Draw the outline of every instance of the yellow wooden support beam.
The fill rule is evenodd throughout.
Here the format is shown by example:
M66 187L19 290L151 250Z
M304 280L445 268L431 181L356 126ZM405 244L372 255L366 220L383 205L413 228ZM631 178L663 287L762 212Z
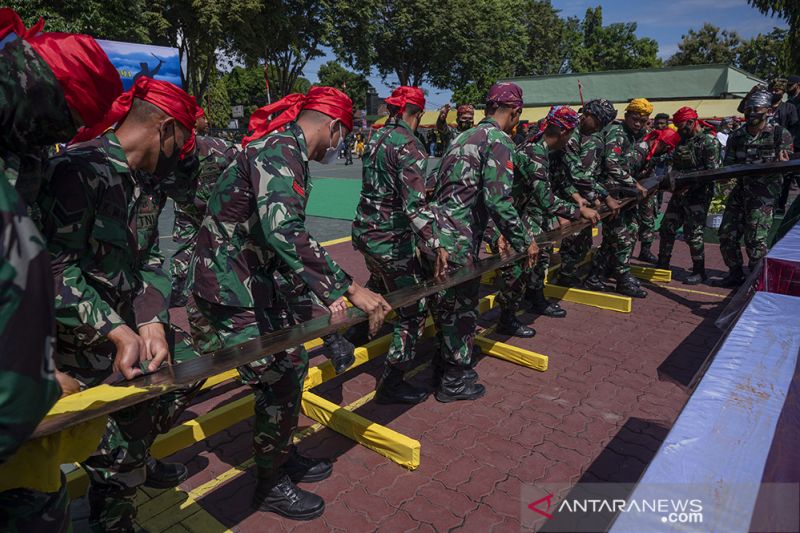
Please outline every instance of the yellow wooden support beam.
M497 273L496 271L492 271L484 274L481 277L481 281L480 279L481 284L488 285L492 285L496 279Z
M356 348L354 352L355 360L349 371L377 357L386 353L393 337L389 334L378 338L361 347ZM325 361L319 365L309 369L304 385L304 390L311 389L336 376L333 366L330 361Z
M623 313L630 313L632 309L631 297L601 292L591 291L548 284L544 287L545 297L573 302Z
M319 396L309 392L303 392L301 407L304 414L343 435L387 458L411 470L418 468L420 461L420 442L410 438L386 427L368 420Z
M479 300L478 309L478 313L481 314L485 313L495 307L495 301L496 293L485 296Z
M548 356L527 350L485 337L481 335L476 335L475 342L481 349L483 353L501 359L542 372L548 370Z
M649 267L637 266L631 265L631 271L632 275L637 278L652 282L657 282L668 283L672 281L672 271L668 269L662 269Z
M207 390L227 381L237 378L239 375L237 369L233 369L208 378L207 378L201 389L202 390Z
M593 227L592 230L592 237L597 237L599 234L599 228L595 227Z

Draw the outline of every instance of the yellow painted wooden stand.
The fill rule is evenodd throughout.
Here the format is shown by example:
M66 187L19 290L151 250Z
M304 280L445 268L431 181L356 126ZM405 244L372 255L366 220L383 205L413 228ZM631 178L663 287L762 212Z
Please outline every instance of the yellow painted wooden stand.
M618 312L630 313L632 309L632 305L631 298L626 296L559 286L558 285L546 284L544 290L546 297L573 302Z
M321 397L309 392L304 392L301 407L304 414L309 417L385 457L411 470L416 469L420 463L420 442L396 432L386 427L368 420Z
M479 335L475 336L475 344L479 346L484 354L501 359L529 368L542 372L548 370L548 356L533 352Z
M631 272L634 277L647 281L656 282L668 283L672 281L672 271L667 269L661 269L648 267L636 266L631 265Z

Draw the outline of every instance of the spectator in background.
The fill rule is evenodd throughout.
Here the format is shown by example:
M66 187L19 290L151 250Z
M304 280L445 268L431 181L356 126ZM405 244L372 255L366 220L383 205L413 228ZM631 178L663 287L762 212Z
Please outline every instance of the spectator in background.
M800 119L800 76L792 75L787 78L787 91L788 99L785 105L790 105L794 107L795 111ZM776 214L784 214L789 193L793 182L800 185L800 176L795 175L793 176L784 176L781 193L776 206ZM800 120L789 130L793 137L793 142L795 153L800 147ZM799 157L796 153L793 157Z
M653 129L658 130L663 130L667 128L669 124L669 115L665 113L659 113L655 115L653 123Z
M435 128L428 129L427 138L428 151L430 156L436 156L436 139Z
M716 138L722 147L722 151L721 158L725 159L724 158L724 150L727 143L728 138L731 132L732 118L728 117L729 118L723 118L720 123L716 134Z

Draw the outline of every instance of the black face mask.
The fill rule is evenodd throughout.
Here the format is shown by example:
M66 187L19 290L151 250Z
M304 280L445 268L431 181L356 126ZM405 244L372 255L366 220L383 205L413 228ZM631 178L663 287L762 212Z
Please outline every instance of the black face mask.
M745 113L745 118L749 126L757 126L761 124L765 118L766 113L760 112L762 113L752 112Z
M772 97L772 103L775 104L781 101L783 97L783 95L781 94L773 94Z
M161 131L159 131L160 143L159 153L154 172L155 176L161 179L167 178L174 170L179 159L180 151L177 146L174 129L173 131L173 141L174 147L172 155L167 156L163 149L163 140Z

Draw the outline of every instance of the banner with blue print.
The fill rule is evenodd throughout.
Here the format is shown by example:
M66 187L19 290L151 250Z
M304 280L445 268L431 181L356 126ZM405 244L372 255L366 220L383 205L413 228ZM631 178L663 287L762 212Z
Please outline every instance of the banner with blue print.
M182 88L181 77L181 66L178 48L142 44L121 42L97 39L98 44L102 47L111 62L116 68L121 78L124 90L128 90L138 77L145 76L170 82Z

